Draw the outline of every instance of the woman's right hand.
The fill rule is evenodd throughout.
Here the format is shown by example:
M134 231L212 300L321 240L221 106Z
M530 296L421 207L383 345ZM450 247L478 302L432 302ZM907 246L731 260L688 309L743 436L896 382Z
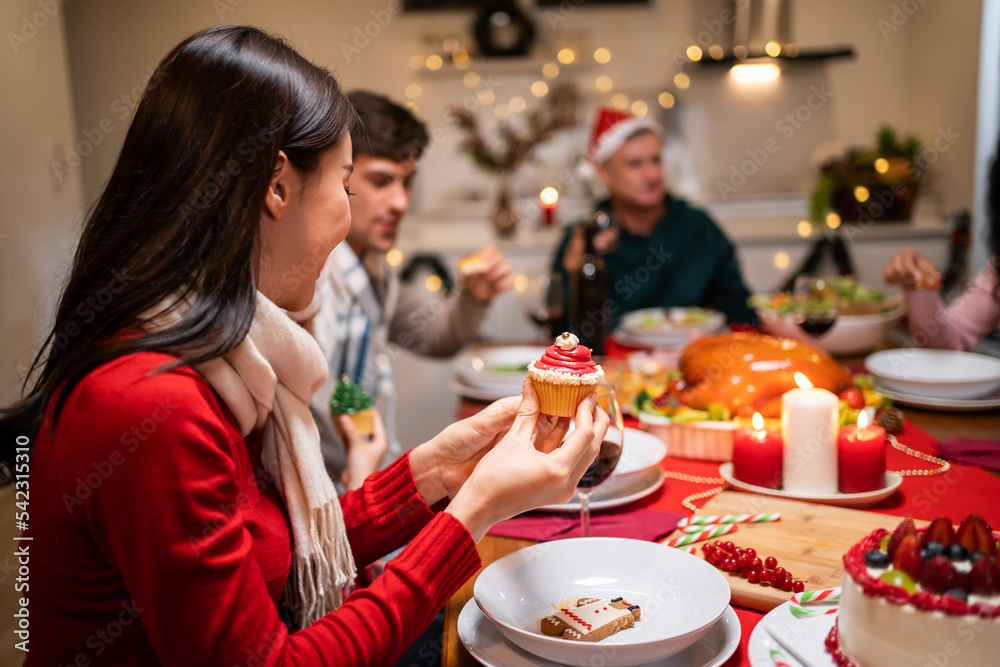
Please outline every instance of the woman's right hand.
M940 289L941 278L940 273L934 263L911 248L905 247L889 260L884 269L883 277L886 284L898 285L906 289Z
M579 480L596 457L610 424L609 416L597 405L596 395L589 395L577 408L575 428L560 445L561 429L544 420L539 424L539 403L530 383L525 381L520 408L507 434L478 463L469 478L454 497L447 510L463 523L477 542L483 537L488 529L497 522L544 505L569 502Z

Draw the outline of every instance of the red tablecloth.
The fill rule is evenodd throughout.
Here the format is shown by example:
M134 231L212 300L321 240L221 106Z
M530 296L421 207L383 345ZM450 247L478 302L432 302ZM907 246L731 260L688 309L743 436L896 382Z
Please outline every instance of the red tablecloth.
M925 477L905 477L899 490L889 498L868 509L870 511L929 520L939 515L949 516L955 522L973 512L981 514L991 526L1000 528L1000 479L979 468L952 463L951 471L943 474ZM659 491L636 503L633 507L646 507L675 512L685 512L680 502L685 496L711 488L705 485L668 479ZM727 667L750 664L747 651L748 640L755 626L763 616L763 612L734 607L742 626L742 635L739 649L727 663ZM719 463L667 457L661 465L666 470L701 476L718 476ZM897 435L899 442L913 449L933 455L936 439L908 423L904 431ZM891 448L887 456L888 470L931 469L932 465ZM705 504L706 500L695 503Z

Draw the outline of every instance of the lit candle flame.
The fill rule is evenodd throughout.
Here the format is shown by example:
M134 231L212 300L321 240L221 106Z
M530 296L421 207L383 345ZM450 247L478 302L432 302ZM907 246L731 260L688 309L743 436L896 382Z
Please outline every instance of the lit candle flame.
M759 412L755 412L752 417L752 426L755 431L759 431L763 430L764 426L764 421L762 417Z
M804 374L800 372L796 372L794 375L794 379L796 383L800 388L805 389L809 389L813 388L813 385Z
M867 413L865 410L861 410L858 415L857 424L859 430L862 430L866 428L869 422L869 418Z

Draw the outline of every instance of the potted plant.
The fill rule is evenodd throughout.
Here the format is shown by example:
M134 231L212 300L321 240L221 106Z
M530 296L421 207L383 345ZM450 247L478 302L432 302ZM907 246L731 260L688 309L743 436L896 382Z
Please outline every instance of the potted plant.
M500 184L497 201L492 216L492 223L500 237L513 235L521 218L509 181L512 174L530 158L537 146L548 139L566 123L554 116L531 112L525 113L525 127L519 129L509 122L501 122L498 126L498 145L488 142L480 127L476 114L460 105L450 108L450 115L464 135L459 148L471 157L476 166L499 176Z
M878 130L875 147L851 150L843 156L828 161L820 168L820 176L811 198L811 216L814 222L821 223L829 212L835 212L844 222L857 221L873 222L909 220L922 175L915 163L921 147L919 139L912 134L900 140L895 130L889 125L884 125Z

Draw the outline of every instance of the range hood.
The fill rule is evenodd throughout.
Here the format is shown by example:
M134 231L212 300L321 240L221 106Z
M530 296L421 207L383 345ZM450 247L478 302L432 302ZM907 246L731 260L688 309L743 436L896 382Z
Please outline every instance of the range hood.
M749 61L814 62L840 58L852 58L855 54L851 46L840 46L808 48L796 43L792 34L791 24L792 0L725 0L720 11L719 22L727 28L719 35L723 48L721 54L718 49L706 50L705 55L698 63L705 66L720 65L731 65ZM808 11L808 2L803 10Z

